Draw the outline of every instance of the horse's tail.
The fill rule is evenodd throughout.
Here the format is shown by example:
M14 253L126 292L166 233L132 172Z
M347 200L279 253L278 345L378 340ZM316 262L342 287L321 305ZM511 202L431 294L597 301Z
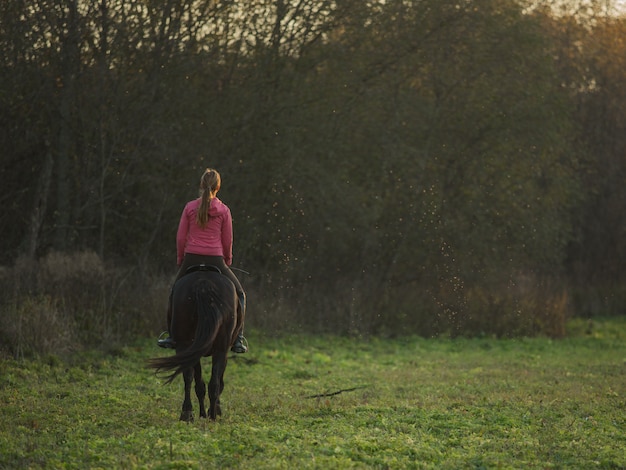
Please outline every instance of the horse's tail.
M197 314L197 325L194 339L190 347L172 356L148 359L148 367L154 368L157 372L174 370L174 372L166 376L166 384L171 383L175 377L187 369L194 366L200 359L211 351L214 342L223 321L224 317L219 307L217 298L211 292L211 282L203 278L194 286Z

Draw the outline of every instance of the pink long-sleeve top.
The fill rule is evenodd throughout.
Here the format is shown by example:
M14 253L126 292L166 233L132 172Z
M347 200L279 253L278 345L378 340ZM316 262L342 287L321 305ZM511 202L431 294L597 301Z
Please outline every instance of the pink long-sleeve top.
M177 252L177 265L181 265L185 253L212 256L223 256L226 265L230 266L232 262L232 251L233 241L232 218L230 208L216 197L211 200L208 222L204 228L200 227L196 221L196 216L201 200L198 198L187 203L182 213L180 220L176 238Z

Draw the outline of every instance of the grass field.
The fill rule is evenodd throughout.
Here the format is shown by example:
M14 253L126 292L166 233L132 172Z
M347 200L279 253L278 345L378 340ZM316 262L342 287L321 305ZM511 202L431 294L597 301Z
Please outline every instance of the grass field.
M574 335L566 340L426 339L363 340L329 337L293 336L279 339L253 333L249 335L251 349L247 355L232 356L226 372L226 387L222 398L223 416L216 422L198 419L190 424L178 422L182 398L182 378L167 386L143 365L146 358L164 354L149 339L110 354L90 350L69 358L48 357L38 360L0 359L0 468L147 468L151 469L224 468L278 469L409 468L626 468L626 318L594 322L592 333L583 332L588 326L580 322L569 325Z

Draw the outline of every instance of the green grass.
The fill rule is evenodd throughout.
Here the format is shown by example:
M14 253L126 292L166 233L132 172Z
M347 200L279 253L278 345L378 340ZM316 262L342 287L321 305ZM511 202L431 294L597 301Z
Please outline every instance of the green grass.
M107 468L202 469L211 467L276 469L307 468L626 468L626 319L596 321L590 335L583 321L570 325L576 336L564 340L532 339L510 340L480 339L431 340L418 338L357 340L344 338L297 336L274 338L250 333L250 353L231 358L226 373L226 386L222 399L224 415L216 422L198 419L190 424L178 422L182 399L182 378L167 386L142 364L148 357L165 354L147 340L109 355L90 350L70 358L47 357L40 360L15 361L4 357L0 362L0 468Z

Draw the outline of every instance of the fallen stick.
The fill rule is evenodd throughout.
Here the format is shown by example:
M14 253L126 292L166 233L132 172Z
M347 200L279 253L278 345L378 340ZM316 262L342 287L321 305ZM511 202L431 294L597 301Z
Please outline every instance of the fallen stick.
M312 395L304 397L305 398L309 399L316 398L329 397L338 395L344 392L349 392L364 388L366 388L366 386L356 386L358 387L354 387L347 389L343 389L333 392Z

